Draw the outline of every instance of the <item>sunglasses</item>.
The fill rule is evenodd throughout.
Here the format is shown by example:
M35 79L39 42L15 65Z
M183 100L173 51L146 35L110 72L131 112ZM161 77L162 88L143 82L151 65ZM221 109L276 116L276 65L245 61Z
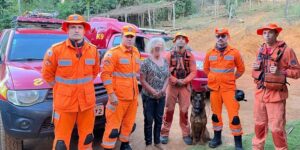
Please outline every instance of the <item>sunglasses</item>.
M227 35L223 34L219 35L216 35L216 38L219 38L217 39L222 38L223 39L227 37Z
M134 38L134 36L132 35L127 35L124 37L129 38Z

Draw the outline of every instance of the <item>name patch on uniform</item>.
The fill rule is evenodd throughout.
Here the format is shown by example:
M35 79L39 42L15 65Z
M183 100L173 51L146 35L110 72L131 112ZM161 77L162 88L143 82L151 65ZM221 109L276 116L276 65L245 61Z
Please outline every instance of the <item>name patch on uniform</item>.
M85 59L85 64L88 65L94 65L95 63L95 59Z
M216 61L217 60L217 56L209 56L209 60L212 61Z
M223 58L226 60L234 60L234 56L228 55Z
M120 60L120 64L129 64L129 60L126 58L121 58Z
M58 61L58 65L61 66L71 66L72 65L72 61L69 59L59 59Z

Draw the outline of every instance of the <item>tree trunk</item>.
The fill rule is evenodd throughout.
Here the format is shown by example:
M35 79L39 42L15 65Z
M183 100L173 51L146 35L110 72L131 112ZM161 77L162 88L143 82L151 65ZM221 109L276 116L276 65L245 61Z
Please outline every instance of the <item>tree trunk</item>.
M89 21L90 18L90 0L87 0L87 7L86 5L87 9L87 17Z
M151 20L151 16L150 9L148 9L148 19L149 27L152 28Z
M155 10L155 8L152 12L153 21L153 25L155 28L156 22L156 18L155 13L156 15Z
M289 4L289 0L286 0L285 13L285 18L288 18L288 12Z
M218 1L220 0L214 0L215 6L215 18L217 18L218 12Z
M176 16L175 7L175 3L173 3L173 29L175 29L175 22Z
M145 27L144 20L145 22L145 13L142 14L141 25L143 27Z
M203 11L204 7L204 0L202 0L201 5L201 11Z

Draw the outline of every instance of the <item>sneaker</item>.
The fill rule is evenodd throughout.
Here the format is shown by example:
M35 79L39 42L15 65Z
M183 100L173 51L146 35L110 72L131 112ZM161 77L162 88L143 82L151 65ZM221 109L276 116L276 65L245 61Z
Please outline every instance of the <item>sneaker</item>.
M166 136L162 136L161 135L160 140L162 144L167 144L168 142L168 137Z
M192 138L190 136L186 136L184 137L183 138L183 139L186 145L192 145Z

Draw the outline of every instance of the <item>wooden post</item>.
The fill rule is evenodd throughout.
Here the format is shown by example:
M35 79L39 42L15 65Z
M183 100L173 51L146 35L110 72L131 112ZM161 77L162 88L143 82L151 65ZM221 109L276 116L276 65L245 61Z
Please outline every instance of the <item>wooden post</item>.
M127 22L127 14L125 14L125 22Z
M151 20L151 16L150 9L148 9L148 17L149 27L152 28Z
M176 19L175 21L176 17L175 7L175 3L173 3L173 28L174 30L176 26L175 25Z

